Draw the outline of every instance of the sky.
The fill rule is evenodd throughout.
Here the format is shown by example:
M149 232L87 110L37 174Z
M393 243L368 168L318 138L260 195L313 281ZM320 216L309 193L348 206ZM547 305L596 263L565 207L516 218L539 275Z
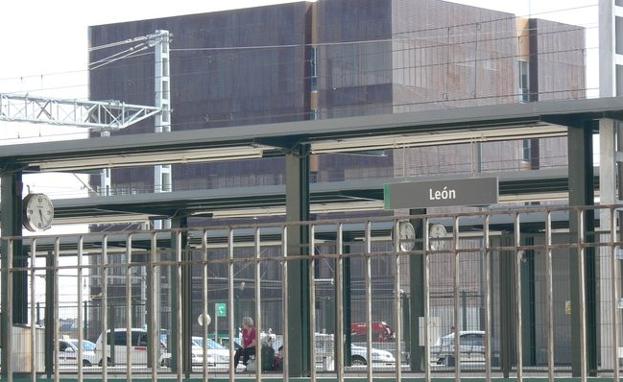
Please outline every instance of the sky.
M82 1L56 0L52 1L36 0L5 0L0 11L0 35L2 39L2 50L0 54L0 93L14 92L61 98L84 99L88 97L87 57L88 26L93 25L185 14L208 12L291 2L270 0L179 0L173 1L151 0L132 0ZM580 25L586 27L588 88L597 87L597 9L595 0L460 0L455 2L509 12L522 16L531 16ZM86 132L80 129L64 127L0 122L0 145L63 139L76 139L86 137ZM45 192L53 198L87 197L87 190L83 184L88 178L83 174L80 182L74 175L62 174L48 174L44 176L26 175L23 182L34 192ZM56 227L46 233L88 232L86 225Z

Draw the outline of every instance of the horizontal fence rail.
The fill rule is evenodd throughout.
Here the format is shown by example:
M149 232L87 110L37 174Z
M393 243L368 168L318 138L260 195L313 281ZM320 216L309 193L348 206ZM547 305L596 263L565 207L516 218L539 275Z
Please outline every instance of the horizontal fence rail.
M253 379L387 379L400 380L478 377L487 381L502 377L543 379L599 377L618 380L620 359L620 271L619 206L568 207L552 206L404 216L394 215L288 223L246 224L151 231L111 232L49 236L0 238L2 290L1 368L3 380L42 380L135 379L218 380Z

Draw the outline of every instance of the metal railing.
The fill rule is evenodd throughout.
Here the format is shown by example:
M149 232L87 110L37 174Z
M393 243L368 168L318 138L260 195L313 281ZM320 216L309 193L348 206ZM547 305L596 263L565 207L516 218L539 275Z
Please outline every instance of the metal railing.
M618 379L620 330L618 248L618 206L572 207L557 206L409 216L392 216L290 223L232 225L221 227L50 236L2 238L2 322L9 323L22 316L22 324L5 324L2 334L2 373L12 382L14 373L30 373L33 381L46 373L56 381L72 376L81 381L93 373L106 381L112 374L126 378L157 378L174 375L178 381L191 374L206 380L227 374L230 381L236 379L234 360L239 316L255 316L259 340L273 350L257 351L254 370L249 363L247 376L271 376L319 378L319 373L337 376L339 381L364 371L352 360L365 359L365 377L371 382L375 376L402 378L416 376L427 381L452 373L456 382L466 375L481 375L487 380L514 372L518 381L526 375L550 379L574 375L585 381L590 373ZM59 305L70 302L76 305L78 339L75 365L59 347L62 337ZM295 308L287 297L295 281L310 299L309 324L297 337L289 332L288 311ZM467 308L461 301L462 290L474 288L470 268L475 260L479 262L479 330L466 331L461 315ZM214 350L207 324L199 328L191 318L198 312L205 318L217 301L226 301L227 320L213 340L228 340L226 349ZM90 306L99 304L100 309L85 318L101 334L93 355L83 349L85 285L89 287ZM365 324L365 352L351 344L345 309L352 310L352 301L359 301L359 317ZM53 349L42 349L37 334L35 303L41 299L41 282L45 282L46 321L54 324L44 332L53 342ZM389 316L394 329L392 353L375 349L375 322ZM334 353L332 358L318 352L321 316L332 316L336 327L327 329ZM575 335L579 340L578 361L571 370L567 361L555 359L557 352L571 352ZM578 289L579 299L566 303L575 256L577 260ZM289 354L303 355L309 359L310 369L291 370ZM408 220L423 229L413 237L399 235L401 223ZM109 305L112 298L124 301L123 321L110 315ZM287 243L289 229L309 232L309 242ZM307 263L309 271L296 281L288 277L288 268ZM253 285L251 303L242 308L242 279ZM443 224L450 232L445 235L430 237L430 224ZM596 369L590 363L591 342L601 346ZM317 308L317 302L323 297L335 302L332 313ZM201 339L201 345L183 353L192 334ZM271 342L269 327L279 331L283 346ZM109 344L117 332L125 333L125 344ZM600 322L591 322L589 309L601 309ZM139 304L148 307L145 318L132 309ZM392 309L381 311L379 302L382 294ZM433 316L444 309L452 312L452 318ZM451 299L442 300L437 294L451 289ZM301 336L308 336L309 349L301 348ZM347 260L352 268L346 283L344 269ZM420 287L424 298L420 302L412 293ZM91 355L97 363L87 367L84 360ZM503 296L500 286L506 282L510 293ZM424 328L413 329L421 314ZM330 286L319 287L321 278L330 280ZM15 248L22 247L25 256L15 256ZM408 365L403 362L403 351L410 353ZM513 339L510 353L504 335ZM114 357L124 346L126 357ZM527 329L544 334L526 336ZM601 268L592 269L598 257ZM358 298L346 297L345 289ZM560 313L568 304L571 312ZM599 285L599 294L589 285ZM590 337L600 332L602 340ZM193 357L184 363L184 354ZM212 323L219 314L214 309ZM116 329L114 321L124 322ZM601 325L599 331L589 325ZM177 309L170 309L175 299Z

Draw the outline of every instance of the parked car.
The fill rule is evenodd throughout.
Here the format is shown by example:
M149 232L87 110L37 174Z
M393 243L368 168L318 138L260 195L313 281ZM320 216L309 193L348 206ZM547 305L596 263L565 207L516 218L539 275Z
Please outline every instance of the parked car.
M59 342L59 361L62 366L77 366L78 352L78 339L61 339ZM87 341L83 341L82 365L88 367L96 364L97 357L92 349L90 351L90 344L94 343Z
M230 359L229 350L220 344L211 339L207 339L207 347L208 363L215 366L227 367ZM192 337L193 347L193 354L197 348L202 358L203 355L203 337Z
M395 335L393 330L390 325L383 321L378 322L372 322L372 337L373 341L383 342L388 341L394 340ZM351 324L351 331L352 341L357 342L361 342L366 341L367 337L367 323L356 322Z
M372 362L373 366L395 366L396 360L392 353L388 351L372 348ZM367 348L362 346L355 345L351 345L351 365L355 366L362 365L367 365Z
M316 347L316 358L319 363L321 359L324 355L333 357L334 341L332 334L315 333ZM387 366L395 367L396 360L394 356L391 352L384 350L372 348L372 362L373 366L382 367ZM367 365L368 361L367 352L367 347L351 344L351 365L358 366ZM283 348L282 343L278 342L273 345L277 347L278 352L277 357L280 357Z
M98 365L102 365L105 358L109 365L113 365L126 364L127 360L127 328L115 328L114 331L107 330L107 348L104 355L103 342L103 333L97 338L95 349L96 357L98 360ZM146 329L133 328L131 331L131 361L133 365L147 365L147 357L148 335ZM161 341L160 346L161 350L160 363L166 351L166 346ZM114 350L114 363L113 358L111 350ZM114 339L114 349L111 347Z
M460 331L460 362L485 362L484 351L484 343L485 331ZM431 360L439 365L450 366L455 366L454 343L454 337L455 333L451 333L438 339L436 343L431 349Z
M224 368L228 366L229 360L229 350L211 339L207 339L207 362L209 367L220 367ZM192 360L191 364L194 366L199 366L203 365L203 337L193 336L192 339L192 343L191 354ZM171 353L167 352L162 356L161 365L169 368L171 360Z

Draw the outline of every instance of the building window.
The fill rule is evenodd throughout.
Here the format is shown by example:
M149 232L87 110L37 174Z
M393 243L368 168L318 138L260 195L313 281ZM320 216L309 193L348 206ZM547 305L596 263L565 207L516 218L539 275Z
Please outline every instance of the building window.
M520 102L525 103L530 101L529 76L529 65L527 61L521 60L518 63L518 67L519 79L518 77L519 85L519 94Z
M523 142L523 152L522 157L523 161L530 162L531 162L532 152L532 147L531 140L529 139L524 139Z
M615 72L616 78L615 80L616 84L616 96L619 96L623 95L623 65L616 65L616 74Z
M317 92L318 90L317 65L317 49L316 47L312 47L310 53L310 86L311 92Z

